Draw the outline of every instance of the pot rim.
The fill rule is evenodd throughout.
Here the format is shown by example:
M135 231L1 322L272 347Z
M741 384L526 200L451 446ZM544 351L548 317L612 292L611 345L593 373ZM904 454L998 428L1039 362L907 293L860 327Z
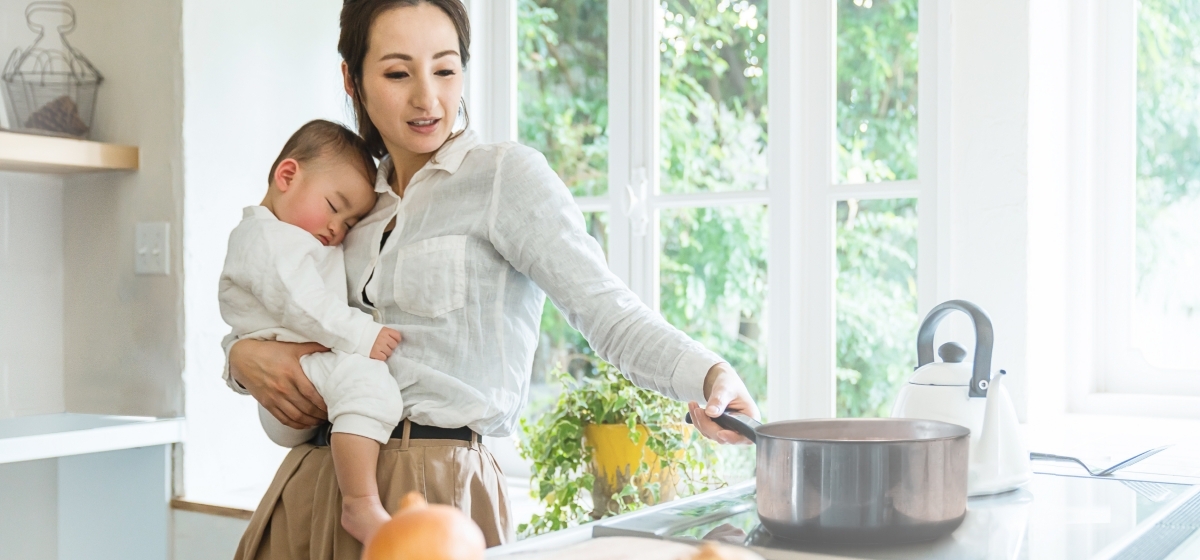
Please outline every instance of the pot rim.
M848 444L884 444L907 443L926 443L969 438L971 432L968 428L955 424L934 420L898 418L839 418L835 419L813 419L791 420L772 422L757 427L755 431L758 438L766 438L779 440L821 443ZM939 428L955 432L944 436L915 438L891 438L857 439L793 436L768 433L775 428L783 428L799 425L827 424L836 422L855 423L863 424L874 423L928 423L935 424Z

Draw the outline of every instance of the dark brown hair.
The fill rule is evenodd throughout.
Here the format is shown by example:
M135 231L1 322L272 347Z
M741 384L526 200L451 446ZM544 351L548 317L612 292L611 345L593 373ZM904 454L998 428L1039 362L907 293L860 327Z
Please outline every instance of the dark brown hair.
M340 18L341 27L338 50L347 65L353 84L352 104L356 115L358 128L371 154L381 159L387 152L380 133L370 119L364 103L362 82L364 61L370 45L370 34L372 26L380 15L395 8L418 6L427 3L439 8L450 18L457 32L461 62L465 71L470 55L470 25L467 10L460 0L345 0ZM464 105L463 109L466 125L470 124ZM448 141L458 136L461 131L450 136Z
M269 179L269 183L273 182L276 171L281 162L290 158L302 164L324 156L349 154L360 162L370 183L375 181L376 166L364 140L352 131L339 124L324 120L313 120L300 127L287 141L271 168Z

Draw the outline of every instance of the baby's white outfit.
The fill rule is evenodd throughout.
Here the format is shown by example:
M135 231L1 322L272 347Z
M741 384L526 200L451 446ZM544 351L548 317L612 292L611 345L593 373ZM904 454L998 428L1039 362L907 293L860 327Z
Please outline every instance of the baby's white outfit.
M382 327L370 315L348 305L344 256L341 246L325 247L305 229L280 221L270 210L260 205L244 208L243 219L230 235L227 254L219 286L220 315L233 329L222 345L227 348L233 339L247 338L291 342L317 342L332 350L301 357L300 365L326 403L333 432L351 433L385 443L400 420L403 408L400 390L386 363L368 357ZM294 447L309 440L317 428L298 430L283 425L260 405L258 416L270 439L281 446Z

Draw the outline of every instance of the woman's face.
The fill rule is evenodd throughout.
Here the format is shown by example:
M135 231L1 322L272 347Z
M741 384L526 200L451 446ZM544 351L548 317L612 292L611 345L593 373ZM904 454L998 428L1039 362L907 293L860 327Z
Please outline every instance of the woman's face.
M380 133L389 152L394 158L409 155L431 154L441 147L453 130L463 89L463 71L458 38L453 22L442 10L430 3L391 9L377 17L371 28L369 44L363 67L362 85L367 113ZM352 82L347 79L347 92L352 93Z

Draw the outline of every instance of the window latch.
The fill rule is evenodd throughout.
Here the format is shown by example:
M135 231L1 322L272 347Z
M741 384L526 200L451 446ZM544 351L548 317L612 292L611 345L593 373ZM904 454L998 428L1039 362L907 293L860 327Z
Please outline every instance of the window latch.
M626 215L630 222L633 234L639 236L646 236L646 229L649 221L647 200L648 182L646 167L639 167L633 170L632 182L626 186L627 195L626 208Z

